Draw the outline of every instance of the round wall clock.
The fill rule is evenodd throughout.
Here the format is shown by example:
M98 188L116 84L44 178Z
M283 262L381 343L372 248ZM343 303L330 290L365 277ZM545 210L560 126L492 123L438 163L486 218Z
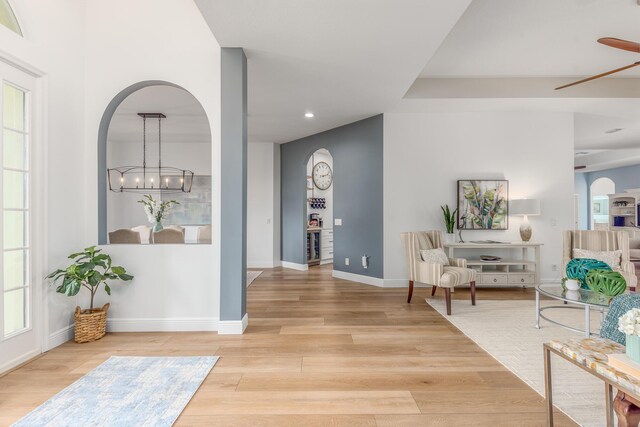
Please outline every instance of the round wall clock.
M331 168L327 163L323 162L318 162L313 168L313 181L316 187L321 190L327 190L332 184L332 172Z

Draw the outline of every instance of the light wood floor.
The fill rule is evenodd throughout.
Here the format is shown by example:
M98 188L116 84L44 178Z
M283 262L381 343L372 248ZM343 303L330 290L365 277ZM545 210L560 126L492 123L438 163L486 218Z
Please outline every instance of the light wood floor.
M331 278L331 266L314 268L307 273L280 269L266 270L248 290L249 326L244 336L219 336L214 333L153 333L109 334L98 342L87 344L66 343L0 379L0 425L10 424L113 355L217 355L222 357L178 420L177 425L236 426L449 426L545 425L544 399L526 385L424 303L428 288L416 288L412 304L406 304L406 289L382 289ZM483 299L533 298L533 291L478 289L478 305ZM454 311L459 304L469 304L468 289L455 292ZM574 425L565 415L557 414L556 425Z

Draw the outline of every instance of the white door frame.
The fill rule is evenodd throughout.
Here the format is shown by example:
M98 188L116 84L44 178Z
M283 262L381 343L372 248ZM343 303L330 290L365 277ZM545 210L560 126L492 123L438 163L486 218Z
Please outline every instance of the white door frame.
M30 118L31 122L30 131L29 175L30 179L29 192L30 199L29 204L30 227L29 240L30 254L31 320L31 329L35 331L36 345L32 350L0 365L0 373L10 369L31 359L49 348L49 320L48 287L44 278L48 271L47 220L48 191L46 183L46 178L48 174L47 108L47 97L48 79L45 73L4 51L0 49L0 63L26 75L33 80L30 96Z

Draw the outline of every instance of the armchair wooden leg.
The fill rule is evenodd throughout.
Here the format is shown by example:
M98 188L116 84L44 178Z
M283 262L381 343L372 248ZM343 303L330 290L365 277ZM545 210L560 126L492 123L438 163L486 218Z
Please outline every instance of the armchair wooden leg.
M413 290L414 286L414 282L410 280L409 283L409 287L408 294L407 303L410 303L412 298Z
M434 285L432 288L431 295L432 296L434 296L436 292L437 288L438 287Z
M445 292L446 307L447 315L451 315L451 289L449 288L444 288Z
M471 280L470 285L471 301L473 306L477 305L476 304L476 282Z

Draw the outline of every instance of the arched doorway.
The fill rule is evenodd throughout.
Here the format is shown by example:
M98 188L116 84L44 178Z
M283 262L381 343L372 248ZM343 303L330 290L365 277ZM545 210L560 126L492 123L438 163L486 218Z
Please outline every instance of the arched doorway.
M306 204L305 219L307 226L305 237L306 258L308 266L333 264L333 206L333 157L327 149L322 148L313 152L308 159L306 166L307 183L306 188Z
M609 195L615 193L615 182L607 177L602 177L593 181L590 187L590 206L589 210L590 216L590 230L605 230L609 228Z

